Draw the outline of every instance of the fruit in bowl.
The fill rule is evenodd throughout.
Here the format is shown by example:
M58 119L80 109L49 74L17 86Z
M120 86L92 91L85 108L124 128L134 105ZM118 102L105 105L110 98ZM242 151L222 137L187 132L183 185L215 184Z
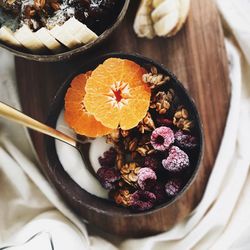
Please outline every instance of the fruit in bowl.
M26 0L0 0L0 41L5 44L21 51L26 51L30 53L43 55L58 54L92 43L97 40L100 35L115 23L124 5L125 0L120 1L114 0Z
M190 180L197 165L197 160L200 154L200 125L196 118L192 108L177 90L172 76L158 71L155 66L148 64L141 65L132 60L114 57L109 57L90 71L84 72L73 78L65 96L65 112L64 117L67 124L80 136L90 138L89 143L97 137L105 137L107 143L111 147L98 158L100 168L96 169L96 177L104 188L109 191L109 199L118 205L128 208L131 212L139 212L151 209L171 201L180 193Z
M193 182L199 169L203 151L203 132L200 118L195 104L183 86L171 72L162 65L142 56L123 53L111 53L94 58L81 66L66 79L57 93L50 107L47 119L47 124L71 136L76 136L85 144L79 143L81 154L69 145L62 143L64 150L60 150L59 141L44 136L45 156L46 163L43 168L45 174L68 206L82 218L100 229L113 234L129 237L143 237L165 231L184 218L193 210L195 198L194 191L197 187L197 182ZM139 114L133 105L129 106L135 112L128 112L131 116L127 123L120 115L118 119L110 117L114 108L126 108L130 100L127 92L120 88L125 85L120 83L113 86L119 73L122 77L126 74L128 84L130 79L137 77L139 84L133 81L132 86L126 86L133 97L143 85L144 90L138 94L138 98L147 103L146 109L142 104ZM151 137L154 130L161 127L167 127L168 135L174 133L174 142L164 151L160 151L158 139L156 149L152 151ZM115 86L120 86L115 92L115 100L128 99L122 101L124 105L115 105L113 92L108 91ZM177 165L170 164L177 154L185 162ZM85 79L76 84L74 78L88 72ZM162 94L156 96L159 91L166 94L169 105L160 98ZM92 116L93 125L80 117ZM133 125L122 130L121 126L114 128L118 121L125 126ZM106 117L99 114L99 111L106 112L111 119L107 121ZM90 112L87 108L96 100L98 105L94 104ZM91 83L87 88L88 82L97 68ZM165 148L173 139L169 140L163 143ZM102 66L111 59L114 63ZM96 85L99 73L102 80ZM136 146L136 138L143 138ZM152 170L144 169L138 177L139 171L146 167ZM142 109L145 113L141 119L137 114L142 115ZM137 125L133 126L134 120L139 120ZM94 92L99 97L92 98ZM152 128L151 118L155 122ZM96 121L100 129L96 130ZM188 167L186 159L187 154L189 162ZM170 95L175 97L170 102ZM132 64L138 69L136 73ZM71 112L67 118L66 112ZM151 119L147 117L149 111ZM88 100L84 99L89 94ZM101 74L103 68L105 74Z

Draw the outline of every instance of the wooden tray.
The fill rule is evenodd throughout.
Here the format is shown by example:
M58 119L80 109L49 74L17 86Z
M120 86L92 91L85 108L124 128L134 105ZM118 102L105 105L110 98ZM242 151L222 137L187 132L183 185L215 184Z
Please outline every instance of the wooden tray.
M204 157L200 171L194 183L185 198L176 208L175 212L172 216L173 220L166 228L187 216L190 212L200 201L217 155L224 129L230 101L230 86L223 34L219 16L212 0L191 0L191 12L186 25L174 38L168 39L156 39L152 40L138 39L134 33L132 27L136 9L138 5L138 1L132 1L128 12L124 22L112 36L108 41L88 54L81 55L67 62L51 63L41 63L29 61L20 58L16 58L16 74L23 111L27 114L42 121L45 121L49 105L52 98L63 81L76 66L91 57L112 51L118 51L138 53L156 60L168 67L179 79L189 91L194 99L201 115L204 128L205 140L205 148ZM41 163L45 165L44 158L43 136L34 132L30 132Z

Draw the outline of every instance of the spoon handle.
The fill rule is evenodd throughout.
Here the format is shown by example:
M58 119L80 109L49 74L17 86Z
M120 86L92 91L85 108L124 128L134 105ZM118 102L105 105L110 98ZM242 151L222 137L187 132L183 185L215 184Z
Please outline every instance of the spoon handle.
M1 102L0 103L0 116L1 116L9 120L11 120L24 126L47 135L64 142L74 147L76 147L77 143L76 144L76 139L72 138L65 134L40 122L32 118L13 108Z

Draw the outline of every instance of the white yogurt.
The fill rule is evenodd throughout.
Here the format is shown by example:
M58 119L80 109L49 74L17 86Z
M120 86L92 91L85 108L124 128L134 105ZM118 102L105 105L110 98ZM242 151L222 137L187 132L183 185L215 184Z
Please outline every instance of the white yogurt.
M64 169L72 179L75 182L82 188L88 192L92 194L101 198L108 199L108 191L103 188L99 182L88 170L83 161L80 153L75 149L71 146L58 140L55 141L57 154L61 164ZM104 138L97 138L91 142L89 153L90 162L95 172L101 167L99 163L98 158L103 155L104 152L108 150L111 146L106 143ZM62 111L59 116L57 122L56 129L76 139L76 134L67 125L64 120L64 111Z

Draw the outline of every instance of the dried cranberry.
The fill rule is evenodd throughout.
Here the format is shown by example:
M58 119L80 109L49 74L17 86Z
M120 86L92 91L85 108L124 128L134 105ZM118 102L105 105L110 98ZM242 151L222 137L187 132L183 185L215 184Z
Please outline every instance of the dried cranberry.
M158 125L160 126L164 126L171 127L173 125L173 121L167 118L157 118L156 120Z

